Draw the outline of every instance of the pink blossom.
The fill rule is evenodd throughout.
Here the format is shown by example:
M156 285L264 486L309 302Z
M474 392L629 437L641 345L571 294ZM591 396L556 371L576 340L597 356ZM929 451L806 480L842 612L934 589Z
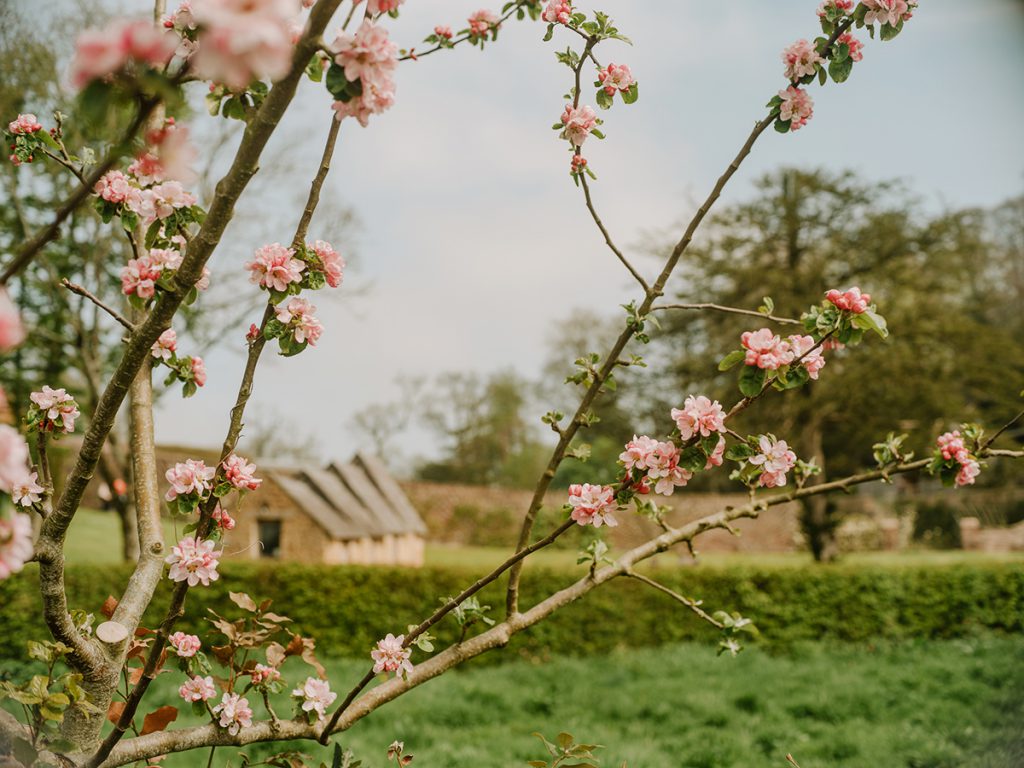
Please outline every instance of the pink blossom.
M212 708L213 713L219 715L219 725L232 735L237 735L242 727L249 728L252 724L253 712L246 699L237 694L224 692L220 703Z
M500 19L496 14L489 10L485 9L481 9L472 14L468 19L469 30L471 38L484 38L492 28L496 30L500 25Z
M43 126L39 123L35 115L30 113L20 114L16 119L8 124L8 131L13 134L31 134L36 132L42 130Z
M171 359L175 352L177 347L177 343L176 332L172 329L166 329L158 338L151 348L151 354L154 359L166 361Z
M217 570L222 552L214 550L215 542L211 540L197 541L194 536L188 535L172 547L172 553L164 561L170 565L169 576L172 581L179 582L186 581L191 588L197 585L209 586L211 581L216 581L219 577Z
M667 496L671 495L677 486L685 486L692 477L692 472L678 466L680 454L678 448L671 442L666 441L658 443L647 457L648 478L655 481L654 492Z
M34 471L24 476L20 482L15 482L11 489L12 502L16 505L20 505L24 507L29 507L40 502L45 491L44 487L38 484L37 479L38 477L37 472Z
M198 152L190 141L188 128L179 124L172 118L168 118L162 126L149 131L146 136L146 142L151 149L129 167L129 172L137 176L142 184L157 182L165 180L174 180L184 183L190 183L195 180L196 175L192 167L198 156ZM143 179L142 172L148 178ZM137 163L138 169L134 170Z
M449 40L453 37L453 32L450 26L439 25L434 27L434 34L439 38Z
M758 480L759 485L769 488L787 485L786 473L794 467L797 459L795 454L784 440L776 440L763 434L759 439L760 452L747 460L752 465L761 467L762 473Z
M726 446L726 440L724 436L720 436L715 448L708 457L704 469L707 470L713 467L717 467L722 465L724 460L724 454Z
M301 260L294 258L294 250L275 242L271 244L263 246L255 251L253 260L244 265L250 272L250 281L257 284L266 289L282 292L287 290L288 285L301 282L302 277L301 273L305 269L305 265Z
M634 435L633 439L625 445L625 449L618 458L628 472L636 468L642 471L646 471L650 455L658 445L658 441L647 436L638 437Z
M389 13L392 11L397 10L399 6L405 2L405 0L367 0L367 12L373 15L384 13ZM356 0L357 6L361 0Z
M816 347L816 343L813 337L809 335L790 335L787 340L794 360L800 359L800 363L807 371L810 379L817 380L819 372L825 366L826 362L821 346Z
M262 483L262 479L255 478L256 466L237 454L231 453L222 464L225 479L235 488L239 490L256 490Z
M844 292L834 289L829 290L825 295L826 299L836 306L839 309L852 312L856 314L860 314L868 310L870 304L871 298L870 294L862 294L859 288L855 286Z
M366 19L353 35L342 31L330 47L336 63L344 69L345 77L350 82L362 80L364 87L369 83L390 83L391 75L397 67L398 46L389 39L387 29Z
M216 692L213 679L211 676L202 677L197 675L191 678L179 687L179 695L185 702L204 702L215 696Z
M628 65L610 63L606 66L598 71L598 81L603 84L603 89L607 95L613 95L617 91L624 92L629 90L635 82L630 69Z
M850 59L855 62L860 62L863 58L863 42L858 39L850 32L846 32L837 39L837 44L844 44L848 46Z
M0 517L0 580L7 578L11 575L20 571L33 554L32 531L32 522L28 514L13 512L10 517Z
M137 259L131 259L122 270L120 275L122 291L127 296L135 295L143 299L150 299L155 295L156 283L162 273L162 265L152 259L151 255L144 255Z
M0 287L0 352L6 352L18 346L25 339L25 330L17 307L11 299L5 288Z
M23 483L25 479L29 474L29 448L23 436L14 428L5 424L0 424L0 492L11 493L14 487Z
M561 122L564 127L561 137L567 139L574 145L578 147L582 145L591 132L597 126L597 116L593 109L586 105L577 108L567 104L561 117Z
M293 51L291 24L296 8L294 0L193 0L192 14L199 27L197 50L191 59L193 69L200 78L223 84L235 92L245 88L255 79L279 80L290 70Z
M234 518L218 504L213 511L211 516L213 520L221 530L228 531L232 530L236 527L236 522Z
M818 6L817 13L819 17L824 17L829 8L833 7L839 10L844 14L851 14L854 8L854 0L825 0Z
M796 81L806 76L815 74L822 59L812 44L805 39L800 39L786 48L780 56L785 66L784 75L788 80Z
M195 288L200 292L206 291L209 288L211 272L204 264L200 277L195 284Z
M958 458L966 453L966 448L959 430L955 430L941 435L937 438L937 445L944 460L956 460L960 463L964 463Z
M792 361L793 357L789 344L776 335L767 327L754 332L744 332L741 336L741 342L746 351L745 356L745 364L768 370L775 370L784 365L788 365Z
M868 9L864 19L864 23L870 25L877 23L896 26L910 11L906 0L863 0L864 6Z
M331 287L338 287L343 280L343 271L346 265L344 260L331 244L325 241L319 240L306 246L317 255L321 262L327 283Z
M199 356L192 356L190 362L190 366L192 378L197 387L203 387L207 381L207 373L203 358Z
M616 505L614 490L610 487L590 484L575 484L570 486L568 490L569 496L568 501L572 508L571 518L582 526L591 524L595 527L599 527L604 524L613 527L618 524L613 515Z
M287 303L276 308L276 318L282 323L291 326L294 340L299 343L307 343L314 346L322 333L323 327L319 320L315 317L316 307L303 298L291 298Z
M175 12L164 18L163 23L164 27L170 29L174 29L180 32L195 30L197 26L193 14L190 0L182 0Z
M569 23L573 10L571 4L562 0L550 0L541 15L542 20L551 24L557 23L565 25Z
M124 203L127 199L131 188L130 180L123 172L114 170L107 173L101 177L94 187L94 192L104 200L114 204Z
M961 466L955 478L955 485L959 487L974 484L976 478L980 472L980 464L971 458L966 461L961 463Z
M278 680L282 677L280 671L274 667L257 663L251 672L251 677L253 685L259 685Z
M318 721L325 717L327 709L337 698L337 694L331 691L328 681L312 677L307 677L303 684L292 691L292 695L301 699L301 709L305 712L314 712ZM374 672L380 672L377 667L381 662L374 656L375 663ZM378 650L373 653L379 652L380 643L378 643ZM411 663L405 661L409 666L411 671ZM406 660L408 657L408 650L406 650Z
M175 249L162 249L154 248L149 250L148 254L150 263L158 270L177 270L180 266L183 259L182 253Z
M576 175L582 173L588 164L587 159L581 155L573 153L571 161L571 174Z
M189 634L179 631L172 634L168 637L168 641L178 657L185 658L193 657L201 649L201 642L198 636Z
M144 20L128 20L120 19L113 22L103 30L92 29L81 32L76 41L74 58L71 66L70 81L77 91L92 81L117 73L131 60L159 68L164 67L173 55L179 43L175 35Z
M165 476L170 486L164 498L169 502L173 501L180 495L187 495L194 494L200 497L204 496L212 487L212 481L215 475L215 469L207 467L202 460L187 459L186 461L178 463L166 471Z
M336 113L335 118L340 121L346 117L355 117L362 127L367 127L371 115L380 114L389 109L394 104L395 96L395 85L389 78L382 78L380 82L363 83L362 93L346 102L336 101L332 103L332 108Z
M697 436L706 437L713 433L725 431L723 408L718 401L712 401L704 395L696 396L691 395L686 398L682 409L671 409L671 417L676 423L683 441L687 441Z
M403 646L404 640L404 635L395 636L389 633L386 637L378 641L376 648L370 652L374 662L373 673L379 673L383 672L387 673L394 672L401 676L413 672L413 666L410 660L411 650Z
M813 99L805 89L792 86L778 92L782 100L780 107L780 120L785 121L790 121L790 130L795 131L806 125L813 115Z
M41 391L30 393L30 399L41 413L42 417L40 428L49 431L59 427L60 432L69 433L74 431L75 421L80 415L77 405L73 397L62 388L54 389L44 385Z

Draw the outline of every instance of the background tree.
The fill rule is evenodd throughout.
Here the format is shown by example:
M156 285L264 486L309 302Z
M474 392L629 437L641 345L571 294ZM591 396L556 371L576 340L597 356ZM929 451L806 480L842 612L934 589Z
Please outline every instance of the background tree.
M1005 422L1018 408L1015 389L999 382L1024 380L1024 342L1021 337L1021 202L1014 201L993 212L970 210L928 215L899 182L870 183L853 174L784 168L760 178L753 198L711 216L700 242L691 249L682 267L682 291L665 299L755 308L770 296L774 315L798 317L804 306L819 300L824 286L870 286L872 297L884 305L893 334L887 341L870 343L852 355L841 350L828 354L827 376L791 397L773 399L771 408L743 413L735 428L755 432L771 428L793 436L797 454L823 468L818 483L870 460L868 448L895 426L924 436L949 425L947 419ZM725 402L736 398L734 374L713 374L720 350L738 347L740 333L765 325L756 318L723 313L682 311L662 312L663 331L655 335L652 371L639 377L655 414L675 405L680 392L703 390ZM818 560L835 556L834 532L838 522L835 506L821 496L804 500L801 523L810 549ZM908 447L921 455L927 450L922 436Z

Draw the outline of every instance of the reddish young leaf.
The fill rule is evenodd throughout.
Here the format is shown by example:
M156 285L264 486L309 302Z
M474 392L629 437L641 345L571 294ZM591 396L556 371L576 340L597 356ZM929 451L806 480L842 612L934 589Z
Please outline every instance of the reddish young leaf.
M117 599L112 596L108 596L100 609L103 616L104 616L108 619L112 619L114 613L119 603Z
M178 710L176 707L167 705L161 707L145 716L141 735L162 731L172 722L176 720L178 715Z
M118 721L125 707L125 702L115 701L110 703L108 708L106 717L111 723L116 724Z

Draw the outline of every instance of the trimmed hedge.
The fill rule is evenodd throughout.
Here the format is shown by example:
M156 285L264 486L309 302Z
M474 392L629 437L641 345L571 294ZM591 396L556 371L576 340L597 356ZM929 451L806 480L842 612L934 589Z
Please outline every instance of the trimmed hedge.
M1024 632L1024 567L1013 562L971 565L890 567L860 566L691 568L659 572L658 580L686 595L704 600L707 610L735 610L753 619L761 631L761 644L779 648L803 640L865 641L908 638L943 638L985 631ZM293 618L297 631L315 637L323 657L364 657L377 639L390 631L397 633L429 614L442 598L456 593L474 578L464 570L226 564L216 585L191 590L182 629L202 632L207 607L229 617L238 613L227 597L228 590L246 591L258 599L274 598L275 609ZM622 579L603 586L517 637L510 643L511 654L540 659L552 653L585 654L689 640L712 641L715 632L667 597L635 581ZM0 583L0 660L24 660L26 639L47 637L40 612L36 574L32 569ZM124 566L69 566L67 574L70 606L97 613L107 595L120 591L130 571ZM574 581L572 572L528 569L524 579L524 607ZM159 622L159 608L167 604L170 583L165 580L146 620L150 627ZM503 608L503 579L482 592L482 602ZM450 619L438 627L441 641L454 639L457 632Z

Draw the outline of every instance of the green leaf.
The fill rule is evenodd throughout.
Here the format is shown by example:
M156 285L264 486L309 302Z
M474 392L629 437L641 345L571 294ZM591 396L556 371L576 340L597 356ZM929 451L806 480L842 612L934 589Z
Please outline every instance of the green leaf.
M853 65L853 60L848 57L842 60L834 59L829 62L828 69L829 74L835 83L841 83L846 81L852 71Z
M343 101L349 100L341 97L349 95L350 88L350 84L344 73L344 68L333 62L326 72L325 81L325 85L329 93L336 98Z
M730 460L740 462L754 455L757 451L748 443L744 442L729 447L725 453L725 457Z
M889 335L885 318L872 310L868 310L862 313L854 315L851 321L854 327L863 330L872 330L884 339Z
M880 28L880 39L883 41L887 41L893 39L902 31L903 25L903 21L902 19L894 26L884 23Z
M739 388L742 394L747 397L753 397L759 394L764 386L767 375L766 370L753 366L748 365L744 367L739 379Z
M790 131L791 124L791 120L785 120L777 119L774 124L775 130L780 133L786 133Z
M718 371L725 371L730 369L740 362L745 359L745 351L741 349L728 353L719 363L718 366Z
M609 94L602 88L597 91L596 97L596 101L599 107L606 110L612 107L614 101L613 96Z
M638 98L638 85L634 82L627 91L622 92L622 96L624 104L632 104L636 102Z
M554 24L548 24L546 32L543 38L543 42L547 42L551 40L553 36Z
M700 445L692 445L683 450L680 455L678 465L683 468L692 472L697 472L703 470L707 462L707 458Z

